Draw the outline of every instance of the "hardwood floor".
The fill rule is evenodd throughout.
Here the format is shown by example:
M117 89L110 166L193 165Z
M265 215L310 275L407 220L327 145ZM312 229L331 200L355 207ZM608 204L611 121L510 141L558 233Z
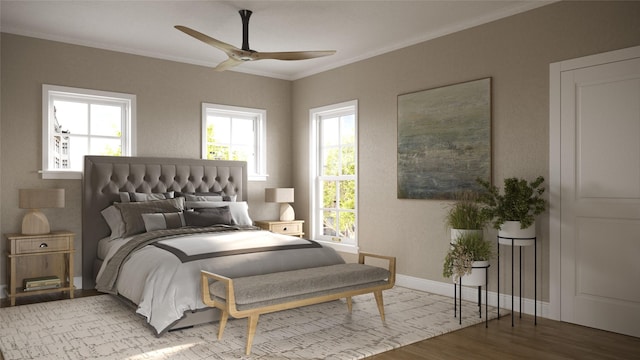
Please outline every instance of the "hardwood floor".
M490 322L487 329L483 323L367 358L371 360L388 360L497 359L516 359L520 360L535 359L578 359L582 360L623 359L640 359L640 338L632 337L538 317L538 325L534 326L532 317L523 315L522 320L516 317L515 326L511 327L510 315ZM68 295L59 293L18 299L17 305L54 300L67 299ZM101 293L94 290L76 290L74 297L93 296ZM0 308L9 306L9 299L1 299Z
M367 358L374 360L384 360L469 359L578 359L582 360L623 359L640 359L640 338L622 335L572 324L540 318L536 327L532 316L523 316L522 320L516 317L515 326L511 327L510 315L489 322L488 329L483 323L397 349Z

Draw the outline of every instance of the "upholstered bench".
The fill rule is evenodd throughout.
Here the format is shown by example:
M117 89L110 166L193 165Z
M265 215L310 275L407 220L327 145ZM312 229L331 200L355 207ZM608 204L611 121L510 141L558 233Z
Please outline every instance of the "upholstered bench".
M237 278L233 279L205 271L201 272L203 302L208 306L219 308L222 312L217 339L221 339L229 315L235 318L248 318L246 354L249 355L259 316L262 314L345 298L350 312L352 308L352 296L370 293L374 294L380 315L384 322L384 312L382 291L393 287L395 282L395 257L391 257L364 253L360 253L358 263L349 263ZM379 258L387 261L388 269L365 264L365 258ZM210 279L215 281L210 284Z

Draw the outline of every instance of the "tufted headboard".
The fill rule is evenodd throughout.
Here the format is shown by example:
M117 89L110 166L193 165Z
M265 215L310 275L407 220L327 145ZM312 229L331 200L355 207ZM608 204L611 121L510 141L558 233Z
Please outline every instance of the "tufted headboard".
M82 233L82 279L84 289L91 289L95 287L95 267L98 241L111 233L100 212L119 199L119 192L131 192L160 193L169 191L192 192L223 192L227 195L237 195L237 201L247 201L247 164L243 161L229 161L194 159L137 157L85 156L83 186Z

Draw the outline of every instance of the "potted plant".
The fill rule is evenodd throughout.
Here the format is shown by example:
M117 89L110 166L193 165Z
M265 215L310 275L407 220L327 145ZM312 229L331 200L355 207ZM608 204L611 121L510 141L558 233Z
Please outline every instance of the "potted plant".
M481 234L487 222L487 219L478 202L478 193L470 191L464 191L456 194L456 202L449 208L445 217L445 223L451 230L451 241L455 242L458 237L463 233L470 232L476 232Z
M504 179L503 192L487 181L478 178L477 182L487 191L480 195L479 202L483 205L482 212L492 224L494 228L499 230L499 238L522 239L531 239L535 237L535 216L545 211L547 202L541 197L545 190L543 186L544 178L540 176L533 181L528 182L524 179L513 177Z
M452 276L455 283L463 276L462 285L484 285L486 279L485 272L489 264L489 260L493 257L493 248L490 242L485 241L481 233L470 232L465 233L458 237L456 242L451 244L451 246L445 257L443 265L443 276L447 278Z

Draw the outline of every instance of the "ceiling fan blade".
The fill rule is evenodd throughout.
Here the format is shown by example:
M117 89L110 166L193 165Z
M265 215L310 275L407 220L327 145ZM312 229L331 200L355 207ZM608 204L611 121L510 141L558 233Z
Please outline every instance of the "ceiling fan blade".
M328 56L335 54L337 52L334 50L329 50L325 51L307 51L285 52L256 52L252 54L252 60L270 59L281 60L303 60L321 57Z
M214 69L214 71L224 71L228 69L236 66L243 63L244 61L236 59L236 58L229 57L226 61L224 61L217 65Z
M241 50L234 46L218 40L211 37L202 33L185 26L177 25L176 24L175 28L199 40L217 48L223 51L228 54L233 51Z

